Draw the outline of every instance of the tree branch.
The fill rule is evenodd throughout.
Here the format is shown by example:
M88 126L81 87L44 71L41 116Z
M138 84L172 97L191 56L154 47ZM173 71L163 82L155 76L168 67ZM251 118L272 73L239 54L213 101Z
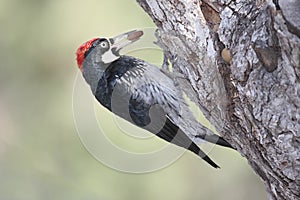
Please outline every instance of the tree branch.
M300 195L300 77L300 39L297 33L298 22L288 17L289 9L278 10L285 7L281 0L278 4L269 0L261 0L253 1L243 0L239 1L221 0L216 1L178 0L162 1L156 0L137 0L154 21L159 31L158 42L171 62L176 73L182 73L187 79L177 78L176 80L181 88L200 108L204 114L217 130L221 134L243 155L248 159L249 163L264 181L269 195L269 199L297 199Z

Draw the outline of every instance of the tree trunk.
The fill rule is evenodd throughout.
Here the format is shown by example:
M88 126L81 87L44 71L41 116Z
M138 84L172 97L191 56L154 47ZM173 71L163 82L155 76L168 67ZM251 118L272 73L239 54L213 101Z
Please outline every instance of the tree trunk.
M231 1L227 0L170 0L166 1L156 0L136 0L151 17L158 28L158 43L172 64L175 74L183 74L174 78L185 92L200 108L206 117L221 135L226 139L244 156L248 159L249 163L264 182L271 200L300 199L300 52L300 0L258 0L254 1L244 0Z

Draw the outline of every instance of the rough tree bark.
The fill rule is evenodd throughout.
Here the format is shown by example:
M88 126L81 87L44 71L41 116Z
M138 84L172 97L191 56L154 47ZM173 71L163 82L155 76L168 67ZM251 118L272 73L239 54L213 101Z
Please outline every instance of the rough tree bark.
M136 0L151 17L158 28L158 42L171 62L175 72L183 74L184 78L178 76L176 80L189 97L198 105L204 114L215 127L240 153L248 159L249 163L264 182L270 199L278 200L293 199L300 199L300 55L299 51L300 43L300 0L237 0L233 1L229 0Z

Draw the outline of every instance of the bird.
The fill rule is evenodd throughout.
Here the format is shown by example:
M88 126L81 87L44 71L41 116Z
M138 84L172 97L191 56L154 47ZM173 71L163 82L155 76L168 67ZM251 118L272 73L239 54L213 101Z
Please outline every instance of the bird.
M217 135L197 121L183 97L183 93L176 85L172 77L163 72L159 67L138 58L126 55L121 55L120 50L140 39L143 35L143 30L133 30L111 38L101 37L96 37L84 43L77 49L76 54L77 64L85 80L89 85L93 94L99 103L111 112L120 117L141 128L146 130L164 140L168 142L188 150L200 157L210 165L215 168L221 168L196 144L201 141L205 141L226 147L233 148L226 140Z

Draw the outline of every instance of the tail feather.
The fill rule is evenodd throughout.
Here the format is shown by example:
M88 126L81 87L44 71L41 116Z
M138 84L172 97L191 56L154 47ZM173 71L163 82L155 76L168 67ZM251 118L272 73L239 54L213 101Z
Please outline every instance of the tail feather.
M199 138L200 138L208 142L222 146L234 149L231 145L230 143L229 143L223 138L219 136L214 134L215 135L204 135L206 136L200 135L195 136Z
M208 155L205 154L190 138L179 128L175 125L169 120L167 118L167 120L164 126L160 131L160 132L156 134L159 137L166 140L167 141L191 151L200 157L214 168L220 168L215 162L210 159Z
M194 143L192 143L188 149L199 156L200 157L212 166L212 167L216 168L220 168L215 162L210 159L208 155L204 152Z

